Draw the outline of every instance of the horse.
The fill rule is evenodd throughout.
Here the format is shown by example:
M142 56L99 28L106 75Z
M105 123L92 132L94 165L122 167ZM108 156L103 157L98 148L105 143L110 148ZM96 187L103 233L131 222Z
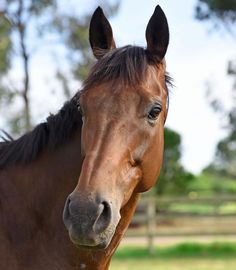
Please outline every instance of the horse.
M166 72L165 56L169 41L169 33L167 19L161 8L157 6L147 25L146 32L147 47L129 46L116 48L111 26L100 7L96 9L91 19L89 31L89 39L93 53L97 60L91 69L80 90L68 101L63 106L57 114L49 116L46 121L38 125L34 129L15 140L8 139L0 144L0 269L9 270L59 270L76 270L80 269L95 270L107 270L112 257L122 238L133 216L140 194L150 189L156 181L162 165L164 142L164 125L168 110L168 76Z

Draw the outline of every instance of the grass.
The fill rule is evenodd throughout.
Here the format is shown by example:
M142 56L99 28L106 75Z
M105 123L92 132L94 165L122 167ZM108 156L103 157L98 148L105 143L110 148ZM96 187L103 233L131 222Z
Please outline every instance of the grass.
M236 259L236 243L232 242L214 242L209 244L195 243L184 243L172 246L162 247L156 247L153 255L149 255L147 248L143 246L133 247L135 246L129 246L121 247L115 254L114 258L122 260L124 259L128 259L132 258L138 260L146 258L150 259L151 258L178 258L182 257L187 258L219 258L231 257Z
M207 244L189 243L177 244L179 245L164 247L156 247L155 251L153 255L149 255L146 248L141 246L137 247L131 246L120 247L113 258L110 270L157 270L207 270L236 270L236 243L229 242L225 243L216 242L216 243Z
M213 270L211 269L218 270L235 270L236 263L236 259L224 260L217 259L213 261L208 259L176 259L166 260L162 259L148 260L148 259L140 261L132 260L125 261L119 261L115 260L113 261L109 270Z
M111 265L110 270L157 270L213 270L236 270L236 242L227 242L223 243L219 242L209 244L189 243L178 244L174 246L160 247L156 247L154 254L150 255L145 247L140 246L138 247L130 246L120 247L114 256Z

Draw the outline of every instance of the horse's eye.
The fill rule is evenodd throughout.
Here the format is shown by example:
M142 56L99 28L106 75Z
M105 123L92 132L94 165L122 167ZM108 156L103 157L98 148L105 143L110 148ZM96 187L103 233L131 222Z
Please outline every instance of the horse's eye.
M162 106L159 104L155 104L151 109L148 114L148 120L153 121L157 119L159 115L162 110Z

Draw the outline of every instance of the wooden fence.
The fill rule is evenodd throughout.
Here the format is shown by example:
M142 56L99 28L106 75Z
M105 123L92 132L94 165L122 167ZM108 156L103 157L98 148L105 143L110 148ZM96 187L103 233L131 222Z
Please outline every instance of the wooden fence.
M216 236L223 235L232 235L236 236L236 196L218 196L220 197L182 198L150 197L141 199L130 227L126 235L128 237L143 237L147 238L149 250L152 254L153 250L155 237L170 236L207 236L212 235Z

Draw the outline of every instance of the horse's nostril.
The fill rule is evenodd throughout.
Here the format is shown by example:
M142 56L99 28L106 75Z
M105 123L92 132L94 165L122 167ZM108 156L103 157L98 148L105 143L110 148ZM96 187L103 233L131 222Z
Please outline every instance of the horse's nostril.
M73 208L73 203L69 195L67 202L68 211L71 215L72 213L72 209L70 208Z
M83 205L80 201L75 198L69 196L68 199L67 203L68 213L72 219L73 217L77 217L81 216L84 213L86 212L81 211L81 205Z
M70 198L68 197L65 204L63 212L63 219L64 223L66 226L67 228L69 224L68 221L69 223L70 214L70 210L69 206L71 202Z
M104 231L108 227L111 222L111 217L112 219L111 212L111 208L108 202L104 201L105 202L100 203L98 209L98 216L93 226L94 232L96 233L100 233Z
M106 201L101 200L100 199L101 203L92 201L85 201L87 200L82 201L81 197L79 198L69 195L65 204L63 215L63 219L64 223L68 230L70 230L73 228L77 235L81 235L86 233L99 234L103 232L108 228L111 223L112 217L112 212L110 204Z

